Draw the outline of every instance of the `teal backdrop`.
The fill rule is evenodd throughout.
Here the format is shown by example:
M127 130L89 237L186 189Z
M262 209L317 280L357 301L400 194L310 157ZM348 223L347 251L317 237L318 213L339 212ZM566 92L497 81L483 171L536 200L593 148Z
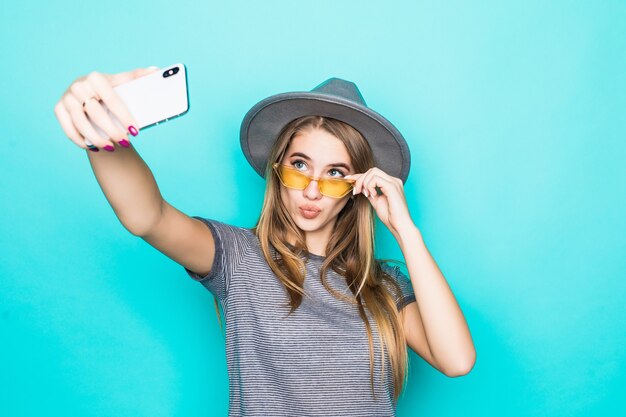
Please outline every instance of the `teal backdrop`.
M0 416L226 416L228 404L228 385L224 346L210 293L188 277L183 268L122 227L93 176L86 154L63 135L52 108L73 80L93 70L110 73L183 62L187 65L191 108L187 115L142 132L132 142L153 171L165 199L188 215L200 215L247 227L254 225L262 204L264 182L247 163L239 147L239 127L244 114L254 103L274 93L310 89L333 75L356 82L369 105L390 119L408 139L413 162L405 190L412 216L465 313L477 351L477 362L468 376L447 378L411 351L409 383L398 405L398 416L614 416L626 413L626 301L625 266L626 3L622 1L370 1L178 1L123 1L91 2L63 0L56 2L13 2L2 7L0 191ZM392 235L378 222L377 255L398 258L402 255Z

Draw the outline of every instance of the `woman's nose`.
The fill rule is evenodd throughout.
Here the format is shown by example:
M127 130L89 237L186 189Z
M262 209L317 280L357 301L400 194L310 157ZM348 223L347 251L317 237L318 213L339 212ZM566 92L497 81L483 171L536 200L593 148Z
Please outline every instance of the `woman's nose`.
M304 194L307 198L312 199L319 199L323 196L322 195L319 189L319 185L317 180L311 180L307 186L304 190Z

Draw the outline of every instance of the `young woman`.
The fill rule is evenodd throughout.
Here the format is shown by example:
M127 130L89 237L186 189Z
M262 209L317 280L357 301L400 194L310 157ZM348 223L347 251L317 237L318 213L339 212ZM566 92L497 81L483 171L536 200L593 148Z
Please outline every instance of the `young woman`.
M282 93L260 101L246 114L240 131L243 152L255 171L266 179L264 204L257 225L250 230L202 217L189 217L165 202L148 167L130 144L128 134L119 130L101 106L104 102L135 137L133 118L112 88L117 84L148 74L155 69L140 69L113 75L94 72L73 82L54 109L65 134L78 146L85 149L102 190L124 227L184 267L188 274L212 292L224 312L230 393L229 415L290 416L393 416L407 376L407 346L448 377L466 375L474 365L476 353L464 316L410 216L402 187L409 173L410 155L404 138L388 120L368 107L354 83L332 77L309 92ZM409 275L374 258L374 212L395 237L404 255ZM103 139L90 124L98 124L109 137Z

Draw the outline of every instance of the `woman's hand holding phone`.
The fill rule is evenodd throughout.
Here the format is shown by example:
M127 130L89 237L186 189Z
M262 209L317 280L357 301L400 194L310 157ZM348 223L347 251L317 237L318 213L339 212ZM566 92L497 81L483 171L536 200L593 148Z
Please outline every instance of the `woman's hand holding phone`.
M148 68L139 68L131 71L114 74L107 74L93 71L89 75L77 78L65 92L54 108L54 112L66 135L70 139L80 148L97 150L103 148L110 152L114 151L114 143L126 147L130 146L128 133L137 136L140 127L139 123L133 117L125 103L115 91L115 87L157 71L157 66ZM94 144L96 148L89 148L88 145Z

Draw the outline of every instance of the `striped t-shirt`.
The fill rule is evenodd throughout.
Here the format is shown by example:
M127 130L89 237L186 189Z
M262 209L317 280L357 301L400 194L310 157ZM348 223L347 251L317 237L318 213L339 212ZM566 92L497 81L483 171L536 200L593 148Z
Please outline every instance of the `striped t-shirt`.
M338 417L395 416L396 405L393 400L393 383L390 362L385 354L385 382L381 378L380 348L377 327L368 310L365 310L371 325L374 348L374 381L375 401L371 389L368 339L365 325L358 314L358 308L334 297L322 285L319 273L324 257L312 254L307 257L304 290L310 297L303 297L302 305L289 316L287 291L265 261L258 238L250 230L195 216L209 226L215 241L215 257L211 271L203 277L185 268L188 274L209 290L219 300L225 319L225 335L227 366L229 379L229 417L240 416L278 417L283 416L327 416ZM409 278L397 268L383 264L383 268L400 284L403 294L395 298L399 309L416 299ZM329 268L327 273L329 285L348 296L352 295L343 277Z

